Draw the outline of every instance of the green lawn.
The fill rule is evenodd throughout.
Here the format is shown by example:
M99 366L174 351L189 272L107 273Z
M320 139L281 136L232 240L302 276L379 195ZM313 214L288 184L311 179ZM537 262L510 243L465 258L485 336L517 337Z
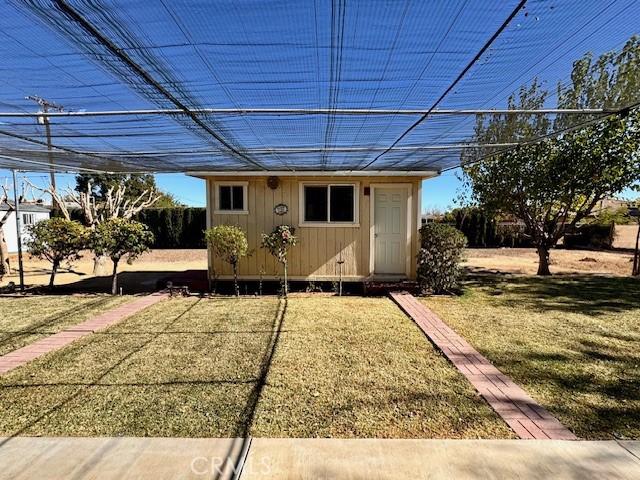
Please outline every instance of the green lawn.
M0 356L8 353L49 335L56 333L65 328L82 322L123 302L131 300L131 297L117 297L102 295L58 295L52 296L40 295L30 296L12 296L0 297Z
M550 278L489 276L473 278L467 282L464 295L460 297L430 297L423 300L445 321L553 413L579 436L588 439L606 439L615 437L640 438L640 283L638 279L624 278L560 276Z
M95 334L0 377L0 435L121 435L144 436L282 436L507 438L513 435L457 371L441 357L413 324L388 299L364 298L293 298L286 302L270 297L251 299L171 299L160 303L100 333Z

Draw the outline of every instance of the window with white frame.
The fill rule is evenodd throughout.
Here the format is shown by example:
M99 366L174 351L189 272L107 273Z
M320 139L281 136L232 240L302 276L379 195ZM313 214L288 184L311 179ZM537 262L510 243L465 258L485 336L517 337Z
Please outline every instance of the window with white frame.
M302 223L311 224L330 224L335 223L340 224L356 224L358 221L358 213L357 209L358 199L358 184L318 184L303 183L301 186L301 212Z
M247 190L248 186L247 182L221 182L215 184L215 206L216 213L221 213L236 214L240 213L244 214L248 213L247 198Z
M26 225L31 225L35 224L35 214L31 213L26 213L22 214L22 221L23 225L28 226Z

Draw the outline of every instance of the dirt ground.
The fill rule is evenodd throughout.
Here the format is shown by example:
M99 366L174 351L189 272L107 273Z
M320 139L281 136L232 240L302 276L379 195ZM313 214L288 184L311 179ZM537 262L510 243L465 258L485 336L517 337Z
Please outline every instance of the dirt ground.
M155 250L145 254L130 265L123 261L119 269L129 281L153 282L164 275L189 270L207 270L207 254L205 249L177 249L175 250ZM604 274L626 276L630 274L632 253L622 252L606 252L556 249L551 252L552 273ZM537 266L537 255L534 249L506 249L467 249L465 265L472 271L487 271L495 273L536 274ZM69 268L63 268L56 277L56 285L66 285L78 282L86 283L93 278L93 260L91 254L87 254ZM25 284L30 285L48 285L50 266L48 262L30 258L27 254L25 260ZM5 276L0 285L4 285L12 281L18 284L19 280L17 272L17 257L11 259L16 270L12 275ZM110 261L107 267L108 272L112 269Z
M615 251L609 252L598 251L553 249L551 253L551 273L570 274L574 273L585 274L601 274L621 276L629 276L632 268L632 253ZM537 270L538 258L535 250L526 248L503 248L501 249L467 249L465 265L472 271L489 271L493 273L535 274Z
M125 261L120 261L119 272L155 272L162 273L179 272L187 270L207 270L207 253L205 249L178 249L176 250L155 250L144 254L130 265ZM81 259L63 267L56 276L55 285L66 285L87 280L93 277L93 256L88 252ZM47 285L49 281L50 269L50 263L25 255L25 285ZM11 275L5 276L0 283L0 287L12 281L18 284L19 280L17 269L18 263L17 256L13 255L11 259L14 270ZM106 270L111 273L112 264L109 260ZM142 276L146 278L150 276Z

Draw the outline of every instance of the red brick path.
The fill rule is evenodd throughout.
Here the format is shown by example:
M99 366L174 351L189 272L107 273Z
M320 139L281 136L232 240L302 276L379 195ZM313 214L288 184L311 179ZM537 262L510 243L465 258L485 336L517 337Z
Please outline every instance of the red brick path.
M410 294L405 292L394 292L389 295L416 323L428 337L463 374L491 406L504 420L521 439L547 439L576 440L577 437L508 377L501 372L467 342L447 325L435 314Z
M154 293L116 307L78 325L72 326L60 332L37 341L0 357L0 374L5 373L51 351L57 350L69 344L75 340L112 325L154 304L167 297L167 293Z

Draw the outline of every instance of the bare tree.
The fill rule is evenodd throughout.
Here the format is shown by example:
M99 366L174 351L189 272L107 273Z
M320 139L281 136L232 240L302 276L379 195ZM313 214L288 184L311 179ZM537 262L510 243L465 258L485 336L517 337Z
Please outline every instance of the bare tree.
M78 206L82 213L84 225L94 230L97 225L114 218L130 219L144 209L150 207L159 200L162 196L157 190L153 189L144 190L140 195L132 199L126 196L127 189L125 185L120 185L116 187L110 187L106 192L102 201L97 201L93 189L92 183L88 182L85 190L81 192L68 188L62 193L52 186L42 188L29 183L32 188L39 190L50 195L53 203L67 220L72 219L67 204L72 203ZM106 265L107 257L98 255L94 260L94 275L106 274Z
M4 226L7 222L11 214L15 209L15 206L9 202L8 186L2 184L0 194L0 206L6 205L6 211L0 218L0 278L7 274L11 274L11 267L8 249L4 234Z

